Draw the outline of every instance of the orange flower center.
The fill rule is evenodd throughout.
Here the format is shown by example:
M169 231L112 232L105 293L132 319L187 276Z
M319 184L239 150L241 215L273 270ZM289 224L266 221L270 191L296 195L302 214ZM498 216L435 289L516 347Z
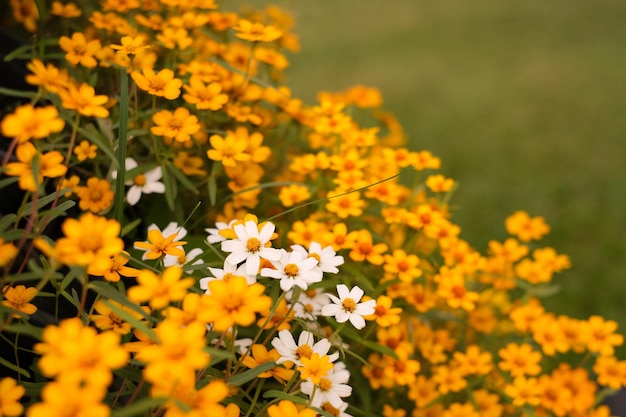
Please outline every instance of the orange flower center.
M332 382L326 378L322 378L320 381L320 383L318 385L319 389L323 391L329 391L332 387Z
M289 264L284 267L284 272L288 277L292 278L294 278L297 276L299 271L298 266L292 263Z
M356 308L356 302L351 298L345 298L347 299L343 300L342 305L343 309L347 312L353 312Z
M310 359L313 353L312 348L307 344L303 344L305 345L299 346L296 350L296 355L299 358L306 357L304 358Z
M147 183L145 175L141 174L138 174L133 180L134 184L140 187L142 187Z
M261 242L256 238L250 238L247 240L246 247L247 251L253 253L258 252L261 246Z

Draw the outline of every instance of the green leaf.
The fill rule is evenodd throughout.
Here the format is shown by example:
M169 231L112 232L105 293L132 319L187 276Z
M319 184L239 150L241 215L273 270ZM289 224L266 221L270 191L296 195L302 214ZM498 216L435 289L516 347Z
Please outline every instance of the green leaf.
M21 323L14 323L16 324L11 324L3 328L3 332L5 332L23 335L27 335L32 337L37 340L41 340L41 337L43 329L33 326L29 324Z
M263 398L278 398L278 399L290 401L296 404L300 404L304 405L308 404L308 400L282 391L274 390L269 390L263 394Z
M138 218L131 222L124 225L121 232L120 237L122 237L126 235L136 228L143 220L144 219Z
M170 210L174 212L175 206L175 202L177 194L177 190L176 183L172 177L167 169L162 170L163 178L163 182L165 186L165 195L166 201Z
M32 99L36 97L36 92L28 91L16 90L0 87L0 96L7 96ZM5 57L5 61L9 58L10 54ZM23 48L22 46L21 48L17 48L19 49ZM17 49L16 51L13 52L17 52Z
M19 178L20 177L11 177L7 178L0 180L0 189L1 189L13 183L14 183L18 182ZM1 91L0 94L1 96Z
M208 187L209 201L211 206L215 206L216 202L217 194L217 187L216 176L212 175L208 177Z
M44 197L40 197L37 201L36 207L38 211L43 207L60 197L60 193L54 192ZM31 214L33 210L34 202L30 202L26 204L25 203L23 211L24 216L27 216Z
M24 369L12 363L1 357L0 358L0 365L2 365L7 368L12 370L28 378L30 378L30 374Z
M184 187L198 195L199 191L186 175L183 174L176 166L171 163L167 162L165 166L176 178Z
M11 214L7 214L2 216L0 219L0 233L6 230L9 226L10 225L16 221L17 217L18 216L12 213Z
M138 400L130 405L124 405L122 409L113 410L111 413L111 417L122 417L145 416L150 415L149 411L152 409L157 408L164 404L167 400L164 398L144 398Z
M67 200L57 205L54 209L48 210L41 212L41 216L46 216L46 221L47 219L48 224L52 221L58 217L64 217L67 215L67 211L71 208L76 205L76 202L71 200Z
M210 355L210 366L212 367L216 364L225 360L229 359L234 360L235 356L231 353L225 350L212 348L208 347L204 347L204 351Z
M107 139L100 135L96 128L92 125L88 125L87 128L83 128L79 127L78 132L82 135L88 139L93 143L98 146L99 150L103 151L111 160L112 166L119 169L117 159L112 144Z
M236 386L240 386L247 382L252 380L262 373L267 371L276 367L276 362L266 362L259 365L240 374L234 376L228 380L228 384Z

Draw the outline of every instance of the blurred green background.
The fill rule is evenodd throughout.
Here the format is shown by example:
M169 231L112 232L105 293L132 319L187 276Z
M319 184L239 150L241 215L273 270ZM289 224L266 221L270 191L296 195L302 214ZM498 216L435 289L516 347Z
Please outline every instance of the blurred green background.
M596 313L618 321L622 332L626 331L626 38L626 2L614 0L471 0L326 0L276 2L294 12L303 52L293 56L287 82L297 95L312 103L319 90L337 91L358 83L378 87L383 93L385 108L393 112L404 126L414 150L428 149L443 159L442 171L461 183L453 200L458 208L453 217L462 228L464 238L484 253L488 239L505 239L504 218L520 208L544 217L553 229L543 243L571 256L573 268L556 277L562 292L546 302L553 311L583 318Z

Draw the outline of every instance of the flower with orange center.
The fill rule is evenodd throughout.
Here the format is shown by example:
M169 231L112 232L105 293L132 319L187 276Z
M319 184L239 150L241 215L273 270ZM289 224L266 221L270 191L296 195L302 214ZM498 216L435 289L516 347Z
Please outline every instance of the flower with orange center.
M184 85L183 87L187 93L183 95L183 99L187 102L194 105L197 109L202 110L208 109L214 111L221 109L228 100L228 95L222 93L222 87L221 83L213 82L206 84L203 82L200 76L192 75L189 81L189 85Z
M334 367L333 363L330 361L330 357L326 355L321 355L315 352L311 354L311 358L302 357L300 360L302 365L297 368L300 373L300 378L304 380L308 380L314 384L319 384L322 378L326 376L330 370Z
M29 315L33 314L37 311L37 307L30 302L37 294L37 289L34 287L26 287L23 285L18 285L14 287L5 286L2 291L3 298L2 303L3 305L16 311L13 315L14 318L20 318L24 315L17 312L20 312Z
M456 363L462 371L464 375L472 374L477 375L484 375L489 373L493 368L492 355L488 352L482 352L479 346L475 345L467 346L465 353L461 352L455 352L453 356Z
M66 71L60 69L49 63L44 65L42 61L38 59L34 59L25 65L31 73L31 74L26 75L26 82L32 85L40 86L49 92L58 93L65 90L69 84L69 77Z
M520 345L513 343L509 343L506 347L499 350L498 353L501 359L498 365L499 368L510 373L512 377L517 377L527 375L538 375L541 371L540 362L542 358L541 353L533 350L532 346L526 343Z
M67 90L61 91L59 93L61 100L61 104L65 109L77 111L81 115L89 117L93 116L100 118L105 118L109 116L109 111L103 106L108 102L109 98L105 95L96 95L94 88L87 84L81 84L77 86L74 84L69 84Z
M31 139L41 139L63 130L65 124L64 120L60 118L57 108L53 106L35 107L31 104L26 104L16 108L14 112L5 116L0 125L0 130L4 136L16 139L18 143L23 143Z
M386 295L382 295L377 298L374 313L365 317L366 320L375 320L378 325L382 327L388 327L399 323L401 318L399 314L403 313L401 308L392 308L392 299Z
M386 244L382 243L374 244L372 235L366 228L348 233L346 238L348 242L345 246L351 249L349 256L353 261L360 262L365 260L374 265L381 265L384 261L383 253L387 251L388 248Z
M444 193L450 191L453 187L455 183L453 179L447 178L440 174L434 174L436 175L431 175L426 179L425 184L430 190L436 193Z
M338 323L343 323L349 320L356 329L362 329L366 325L364 317L373 314L375 310L376 301L372 299L360 302L364 294L363 290L356 286L349 290L347 286L343 284L338 284L337 289L338 297L331 294L327 294L333 303L322 306L321 315L326 316L334 316Z
M20 401L25 392L25 388L17 383L15 379L8 377L4 377L0 382L0 415L8 417L17 417L22 415L24 408ZM313 417L315 417L314 413Z
M520 407L529 404L535 406L541 402L542 387L538 383L536 378L527 378L520 376L514 379L512 384L508 384L505 388L504 393L513 399L513 405L520 406Z
M173 301L180 301L185 297L188 288L192 286L194 282L194 278L188 277L181 279L183 272L182 268L176 266L172 266L166 268L161 275L157 275L149 270L141 270L137 276L137 285L132 287L127 290L128 297L131 301L140 303L147 301L152 309L161 309L166 307Z
M591 316L587 322L588 332L587 349L591 352L597 352L601 355L606 356L614 355L614 347L623 345L624 340L624 336L620 334L615 333L618 326L617 322L610 320L606 320L600 316Z
M162 110L153 115L152 119L156 126L151 127L151 132L156 135L174 139L178 142L183 142L190 140L191 136L199 131L201 126L198 120L197 116L191 114L187 108L179 107L173 112L166 110Z
M24 190L36 192L39 186L43 181L45 177L59 177L65 174L67 170L67 166L63 165L63 155L57 151L51 151L41 155L31 142L25 142L17 147L15 154L19 162L8 162L4 170L6 175L19 177L19 187ZM38 175L36 179L33 169L34 162L36 165Z
M209 140L213 149L208 150L207 153L208 158L215 161L221 161L224 166L236 167L238 162L249 161L251 157L250 153L245 152L248 145L248 141L237 137L236 132L228 131L225 138L219 135L212 135Z
M115 310L119 310L138 320L142 319L144 317L134 310L121 304L113 300L106 300L106 302L101 299L94 304L95 313L89 315L89 318L99 330L111 330L116 333L122 335L128 334L132 329L130 323L126 322Z
M9 264L17 255L19 251L17 247L13 243L9 242L5 242L1 236L0 239L0 268L1 268Z
M402 282L412 282L414 278L420 277L422 274L422 270L418 268L419 260L417 256L412 254L410 255L401 249L395 249L392 255L386 254L384 256L384 269L387 274L394 278L397 276Z
M70 3L64 4L59 1L53 1L51 9L51 14L65 18L72 18L81 16L82 12L75 3Z
M215 280L208 283L208 287L210 291L209 299L209 303L212 307L207 313L206 320L213 324L213 330L220 332L225 331L234 325L248 326L256 321L256 314L269 309L272 304L272 299L264 295L265 287L257 282L249 286L244 277L234 276L227 281L221 280Z
M105 179L101 179L97 177L92 177L87 180L87 185L83 187L77 187L76 193L80 200L79 203L79 207L84 211L88 210L97 213L102 211L110 207L114 197L114 193L111 189L110 182Z
M298 408L293 402L286 400L281 400L278 404L274 404L269 406L267 410L269 417L316 417L317 413L313 409L307 408L298 409Z
M117 52L117 53L129 56L136 55L151 47L145 44L146 40L144 36L140 35L135 37L131 36L123 36L121 39L121 45L116 44L112 44L111 48Z
M506 218L505 223L506 229L509 234L516 236L523 242L528 242L532 240L539 240L550 231L550 227L545 222L544 218L539 216L531 218L527 212L523 211L518 211Z
M249 368L254 368L264 363L271 362L275 362L280 358L280 354L274 349L268 351L264 344L253 344L250 349L250 353L244 355L241 361L243 365ZM281 366L277 366L258 375L258 378L268 378L273 377L278 381L284 384L291 379L295 371ZM284 365L292 366L292 363L288 363Z
M182 81L180 79L174 78L174 72L169 69L163 69L156 74L151 68L143 68L142 71L133 71L130 75L140 89L152 95L167 98L165 99L174 100L180 95L180 89L182 85Z
M236 37L253 42L270 42L280 38L283 34L283 32L275 27L270 25L266 26L261 23L252 22L246 19L240 19L237 24L237 25L232 28L236 31Z
M34 0L10 0L10 4L13 11L13 16L16 21L22 23L25 29L30 32L35 32L37 29L37 22L40 17L37 4Z
M75 147L73 151L77 158L81 162L87 159L92 159L98 156L96 152L98 148L97 145L91 143L85 140L83 140Z
M71 38L62 35L59 41L59 45L66 53L65 58L71 65L75 66L79 64L87 68L93 68L97 66L97 62L94 56L102 47L100 41L96 39L88 41L83 33L77 32L73 33Z
M165 237L163 235L161 231L157 229L148 230L148 242L134 242L134 248L146 251L141 258L150 260L159 258L167 254L178 257L183 256L185 254L183 249L178 247L186 244L188 242L182 241L177 241L178 233L174 233Z

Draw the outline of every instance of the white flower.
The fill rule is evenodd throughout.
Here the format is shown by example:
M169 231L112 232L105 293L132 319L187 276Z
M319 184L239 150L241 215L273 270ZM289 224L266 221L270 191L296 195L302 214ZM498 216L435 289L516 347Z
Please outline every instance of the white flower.
M228 224L224 222L216 222L216 228L207 228L204 230L208 233L207 242L210 244L218 243L226 240L226 237L222 236L219 232L222 230L230 228L236 220L231 220Z
M142 194L159 193L165 193L165 185L159 181L162 177L162 169L160 165L156 167L125 181L125 185L131 185L131 186L127 193L126 200L131 206L136 204L140 199ZM127 158L125 161L125 170L130 171L138 166L137 162L131 158ZM117 178L117 171L113 171L112 174L113 179Z
M322 378L318 384L314 384L309 380L304 381L300 387L302 392L310 397L311 406L319 407L324 403L328 403L335 408L340 408L343 403L342 398L352 395L352 387L347 384L351 373L343 367L339 369L335 368L331 369L327 376Z
M336 286L339 297L329 294L328 295L334 303L323 306L321 312L322 316L334 316L338 323L343 323L349 320L356 329L361 329L365 327L365 321L363 317L375 313L376 300L369 300L360 304L359 302L365 292L357 286L354 287L349 291L347 285L340 284Z
M297 345L292 334L287 330L281 330L276 337L272 340L271 344L281 356L276 362L278 364L288 361L292 362L299 366L301 363L300 358L305 357L310 358L313 353L317 353L321 356L327 355L332 344L326 339L322 339L315 343L313 333L306 331L300 333ZM340 355L336 352L329 356L330 362L334 362Z
M326 305L329 300L328 296L321 288L311 289L304 292L300 292L299 298L297 300L294 305L293 292L286 293L286 297L293 305L295 317L308 320L316 320L318 315L320 315L322 306Z
M317 267L323 272L335 274L339 272L338 266L343 264L344 260L343 256L337 256L332 246L328 246L323 249L320 244L316 242L311 242L308 251L301 245L292 245L290 249L305 254L305 256L312 257L318 260Z
M198 265L203 263L203 260L198 257L203 253L203 250L199 248L194 248L184 255L179 257L168 254L165 255L163 261L165 267L174 266L185 266ZM185 270L185 273L190 274L194 271L192 270Z
M204 277L199 280L199 285L201 289L205 290L206 294L210 294L209 282L216 280L220 280L227 279L232 276L241 276L246 278L248 285L251 285L256 282L256 275L247 275L245 265L238 267L234 265L228 263L224 263L223 269L210 267L208 268L213 277Z
M323 276L322 272L317 267L317 259L307 257L307 255L300 252L288 252L281 250L282 255L279 260L271 262L275 269L269 268L264 268L260 271L262 276L268 277L276 279L280 279L280 286L283 291L290 291L295 285L306 291L309 284L320 282Z
M225 252L230 252L225 261L234 265L245 262L247 275L257 275L261 258L272 261L280 259L282 253L278 250L267 246L274 232L275 228L274 223L268 222L259 230L258 226L253 220L249 220L243 224L238 224L234 226L234 231L238 239L232 239L226 240L221 243L221 249Z

